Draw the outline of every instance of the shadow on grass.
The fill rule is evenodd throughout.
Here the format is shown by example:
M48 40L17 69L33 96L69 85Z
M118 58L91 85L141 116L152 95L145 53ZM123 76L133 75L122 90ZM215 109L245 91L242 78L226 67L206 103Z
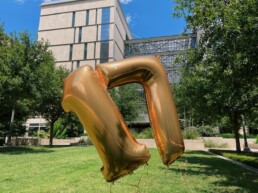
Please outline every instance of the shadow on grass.
M209 149L209 151L218 155L224 156L225 157L242 163L253 167L258 169L258 153L256 152L241 152L239 153L235 151L229 150L225 150Z
M55 152L49 148L35 147L1 147L0 150L0 154L15 155L25 154L29 154L46 153L50 153Z
M207 178L212 178L211 183L218 187L220 192L231 192L226 188L234 186L240 188L236 191L242 192L243 188L247 192L256 192L258 185L258 175L240 167L229 162L208 154L202 151L190 151L183 156L179 158L177 164L171 167L169 171L183 174L182 172L191 177L197 176L202 176L204 180L210 180ZM180 168L179 165L186 165L182 168Z
M224 156L223 155L223 153L233 153L239 155L251 156L256 157L258 158L258 152L243 152L243 151L240 153L238 153L234 150L226 150L214 149L210 149L208 150L216 154Z

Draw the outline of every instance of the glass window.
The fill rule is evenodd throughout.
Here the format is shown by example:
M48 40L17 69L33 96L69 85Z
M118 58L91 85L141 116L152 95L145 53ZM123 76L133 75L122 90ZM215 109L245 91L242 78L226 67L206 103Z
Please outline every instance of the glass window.
M72 60L73 52L73 45L70 45L69 59L71 61Z
M102 11L102 24L106 23L110 23L110 8L103 8Z
M78 69L80 66L80 61L79 62L78 60L76 65Z
M82 26L81 28L80 26L79 31L78 43L81 43L82 35Z
M195 37L194 36L191 40L191 46L192 48L196 48L197 46L197 38Z
M72 15L72 27L76 26L75 25L75 12L73 12Z
M109 41L102 41L100 47L100 63L103 63L108 62L109 54Z
M89 10L87 10L86 13L86 26L90 25L89 24Z
M110 25L108 24L106 25L102 25L101 28L101 40L109 40L110 30Z
M88 59L87 58L87 54L88 44L86 42L84 45L84 60Z

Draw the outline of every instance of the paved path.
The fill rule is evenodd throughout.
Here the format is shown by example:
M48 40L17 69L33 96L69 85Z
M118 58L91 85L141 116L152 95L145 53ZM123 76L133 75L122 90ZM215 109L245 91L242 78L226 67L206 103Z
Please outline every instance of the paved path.
M224 148L222 149L231 150L235 150L235 139L224 139L221 137L212 137L206 138L208 137L204 137L196 140L184 140L185 146L185 150L207 150L210 148L205 148L204 145L204 140L211 140L219 144L225 143L228 144L228 148ZM137 141L147 146L147 148L157 148L156 144L154 139L137 139ZM248 139L248 144L253 144L255 143L255 139ZM243 139L240 139L241 148L243 149L243 145L244 143ZM258 149L251 149L253 152L258 151Z
M203 140L201 139L197 139L199 140L184 140L185 144L185 150L206 150L206 148L204 146ZM138 142L142 144L145 144L147 148L157 148L156 144L154 139L137 139Z

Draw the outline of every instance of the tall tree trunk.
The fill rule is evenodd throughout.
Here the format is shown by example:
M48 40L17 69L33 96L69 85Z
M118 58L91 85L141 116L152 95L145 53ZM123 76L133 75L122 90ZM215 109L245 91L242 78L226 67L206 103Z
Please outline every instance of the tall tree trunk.
M239 154L241 152L240 139L239 133L239 129L236 127L233 128L234 131L236 144L236 150Z
M54 122L50 122L50 136L49 147L52 147L53 145L53 132L54 126Z
M229 113L230 115L230 120L232 127L235 137L236 145L236 150L239 154L241 152L240 139L239 131L240 129L240 114L236 112L235 113L234 111Z

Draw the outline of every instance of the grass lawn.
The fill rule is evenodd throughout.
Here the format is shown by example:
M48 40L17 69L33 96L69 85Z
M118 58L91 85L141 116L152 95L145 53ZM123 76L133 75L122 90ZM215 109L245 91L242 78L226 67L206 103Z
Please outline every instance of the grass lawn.
M248 165L254 167L258 169L258 153L254 152L245 152L237 153L236 151L226 150L211 150L213 149L209 150L214 153L228 158L234 160Z
M231 163L201 151L190 151L185 154L173 164L169 170L163 165L156 149L149 149L152 156L148 166L142 166L132 174L117 180L114 184L106 183L100 171L102 165L99 157L94 147L67 147L65 148L33 148L27 149L23 148L15 149L11 151L4 151L4 149L0 149L0 192L6 193L7 192L24 193L51 192L55 193L60 192L66 192L71 193L75 192L82 193L103 193L107 192L128 193L134 192L157 193L161 192L168 193L176 192L181 193L204 192L208 192L212 193L217 192L223 193L238 192L257 192L258 184L258 175L254 174Z

